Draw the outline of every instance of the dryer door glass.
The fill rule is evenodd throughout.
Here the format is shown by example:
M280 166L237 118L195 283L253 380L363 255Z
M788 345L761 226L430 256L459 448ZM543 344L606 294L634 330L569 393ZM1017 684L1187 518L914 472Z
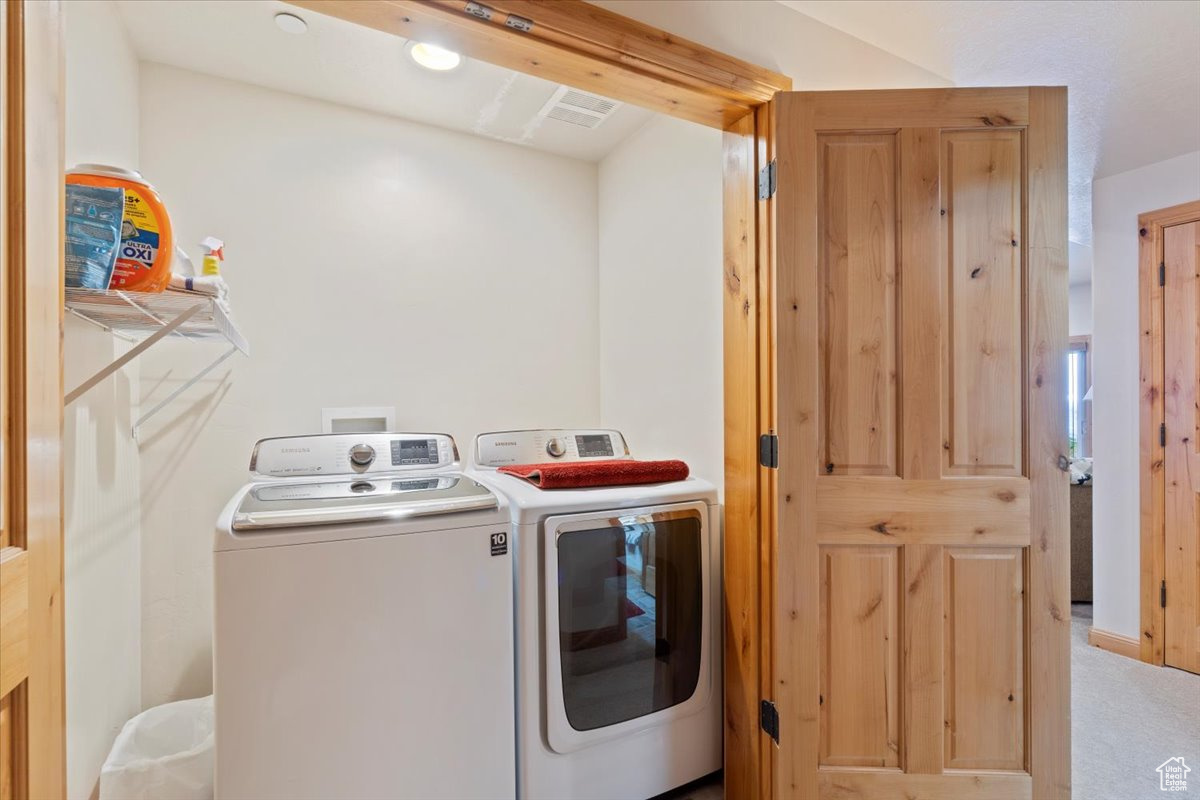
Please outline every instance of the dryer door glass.
M611 524L564 532L558 536L558 615L563 697L567 720L574 730L588 731L648 715L687 701L696 690L701 665L703 622L701 522L697 513L607 519Z

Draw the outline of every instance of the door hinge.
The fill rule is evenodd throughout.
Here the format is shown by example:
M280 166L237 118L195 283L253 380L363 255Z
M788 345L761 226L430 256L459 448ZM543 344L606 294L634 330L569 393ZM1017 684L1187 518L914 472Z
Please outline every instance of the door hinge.
M1160 607L1166 608L1167 602L1167 592L1165 579L1161 581L1160 588Z
M778 436L772 432L760 435L759 444L759 462L761 466L771 468L778 468Z
M779 717L775 704L771 701L763 699L760 705L760 725L762 730L770 736L773 741L777 744L779 743Z
M531 32L534 24L532 20L513 14L509 14L505 21L506 26L525 33Z
M1161 287L1165 286L1165 262L1160 262L1159 269L1159 286Z
M777 185L777 160L772 160L760 169L758 180L758 196L760 200L766 200L772 197L776 193Z
M1166 429L1165 422L1160 424L1160 446L1165 447L1166 445Z
M467 2L464 8L465 13L487 21L491 21L493 14L493 10L488 6L475 2Z

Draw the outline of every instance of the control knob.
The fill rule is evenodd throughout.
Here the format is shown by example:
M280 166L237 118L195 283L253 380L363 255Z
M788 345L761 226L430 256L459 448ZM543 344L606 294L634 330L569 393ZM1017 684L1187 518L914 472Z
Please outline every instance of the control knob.
M374 448L366 444L359 443L351 447L349 453L349 458L352 464L359 467L368 467L373 461L376 454Z
M555 458L559 458L566 454L566 449L561 439L556 438L552 438L547 441L546 450L547 454Z

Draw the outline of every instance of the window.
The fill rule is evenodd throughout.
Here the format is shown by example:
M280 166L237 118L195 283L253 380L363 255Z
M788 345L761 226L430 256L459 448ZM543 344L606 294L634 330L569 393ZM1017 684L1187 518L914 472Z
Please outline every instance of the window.
M1070 339L1068 358L1067 400L1068 404L1068 435L1071 457L1091 457L1091 403L1090 336L1075 336Z
M577 731L592 730L654 713L689 700L697 688L702 654L702 559L700 518L694 514L673 519L636 521L562 533L558 539L558 597L563 699L568 723Z

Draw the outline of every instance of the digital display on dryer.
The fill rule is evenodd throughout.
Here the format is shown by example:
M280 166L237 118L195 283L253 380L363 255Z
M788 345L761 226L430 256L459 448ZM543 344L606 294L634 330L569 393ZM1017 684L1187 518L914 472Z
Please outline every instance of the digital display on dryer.
M612 457L614 453L610 436L605 434L598 435L579 435L575 437L579 457Z
M433 439L423 440L399 439L391 441L391 462L393 466L430 465L436 465L438 461L437 441Z

